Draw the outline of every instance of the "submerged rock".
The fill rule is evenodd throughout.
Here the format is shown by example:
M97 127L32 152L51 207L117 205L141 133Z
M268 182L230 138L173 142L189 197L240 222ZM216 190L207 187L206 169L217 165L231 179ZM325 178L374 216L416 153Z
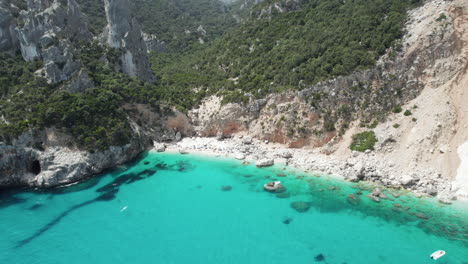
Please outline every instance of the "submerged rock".
M293 219L289 217L285 217L282 221L282 223L286 224L290 224L291 223Z
M298 212L305 212L309 210L311 206L312 205L308 202L298 201L290 203L292 204L289 205Z
M415 217L416 216L418 218L426 220L430 218L430 217L422 213L416 213Z
M231 191L232 190L232 186L222 186L221 189L223 191Z
M276 196L278 198L289 198L290 196L291 195L287 192L283 192L281 193L277 193Z
M347 202L353 205L358 205L360 203L360 199L359 196L358 196L354 194L349 194L347 197Z
M316 255L314 259L315 259L315 261L321 262L325 260L325 258L323 254L319 254L317 255Z
M381 199L387 199L388 197L382 192L380 188L375 188L372 192L367 195L368 198L376 202L380 202Z

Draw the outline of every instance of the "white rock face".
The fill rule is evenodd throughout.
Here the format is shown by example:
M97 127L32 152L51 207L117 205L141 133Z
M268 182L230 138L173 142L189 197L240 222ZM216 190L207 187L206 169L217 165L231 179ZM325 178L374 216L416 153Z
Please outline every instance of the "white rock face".
M463 144L459 146L457 152L461 161L459 166L457 170L457 176L454 183L453 182L453 187L456 191L456 195L468 198L468 141Z
M139 78L146 81L153 81L154 77L150 69L150 68L147 56L147 48L144 40L144 36L139 25L135 19L132 19L128 0L104 0L104 5L108 24L104 33L107 43L110 47L122 49L123 51L121 58L123 72L130 76Z

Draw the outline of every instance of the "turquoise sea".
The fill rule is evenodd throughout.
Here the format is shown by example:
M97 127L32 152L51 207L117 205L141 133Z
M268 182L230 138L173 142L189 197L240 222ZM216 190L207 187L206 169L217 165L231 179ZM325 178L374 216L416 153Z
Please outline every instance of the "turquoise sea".
M376 263L415 264L433 263L458 264L468 263L468 204L459 202L448 206L427 198L419 199L405 192L393 190L384 190L389 199L377 203L364 197L374 186L346 182L325 176L307 174L292 168L274 167L259 169L236 160L166 153L145 153L136 161L83 182L67 187L42 191L0 191L0 263L68 263L129 263L196 264L254 263L283 264L287 263L370 264ZM272 179L281 180L287 191L280 195L265 192L261 186ZM430 254L441 248L448 253L437 261L429 259ZM308 211L298 212L290 206L294 201L305 207L311 206Z

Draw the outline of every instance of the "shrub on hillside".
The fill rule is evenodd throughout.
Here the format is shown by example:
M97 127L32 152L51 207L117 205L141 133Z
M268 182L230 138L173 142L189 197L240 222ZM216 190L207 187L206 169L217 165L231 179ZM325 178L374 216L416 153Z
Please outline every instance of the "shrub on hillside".
M372 150L374 150L374 146L377 141L377 137L376 139L375 134L373 131L366 131L361 133L355 134L352 138L352 142L349 149L353 150L363 152L367 150L367 149Z

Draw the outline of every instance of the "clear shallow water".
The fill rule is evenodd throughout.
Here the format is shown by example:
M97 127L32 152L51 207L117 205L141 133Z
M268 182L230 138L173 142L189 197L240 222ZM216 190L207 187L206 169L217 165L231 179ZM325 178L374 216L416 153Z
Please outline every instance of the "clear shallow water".
M243 166L239 161L207 158L189 155L150 153L133 163L70 187L40 192L1 193L0 200L0 263L237 263L334 263L338 264L389 263L435 263L427 257L433 251L443 249L448 253L436 263L468 263L468 215L466 204L444 206L427 199L417 199L410 195L389 190L385 193L393 200L383 200L378 204L364 197L372 187L344 182L326 177L308 176L301 172L279 167L258 169L251 165ZM262 185L272 179L281 179L290 196L280 199L274 194L263 192ZM300 213L291 208L290 203L297 201L307 202L312 207L306 212ZM347 199L348 194L360 192L359 201ZM222 191L221 186L232 186L232 191ZM418 219L417 213L425 214L429 219ZM320 253L325 258L321 261L317 257Z

